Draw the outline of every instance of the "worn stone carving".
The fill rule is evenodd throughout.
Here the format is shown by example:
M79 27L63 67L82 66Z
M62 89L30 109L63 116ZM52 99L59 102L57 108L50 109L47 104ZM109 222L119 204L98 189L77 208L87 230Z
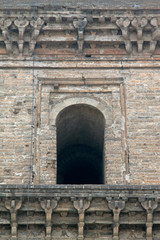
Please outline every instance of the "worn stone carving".
M73 204L75 208L78 212L79 216L78 231L78 238L76 239L80 240L83 240L84 238L84 233L85 217L85 211L89 208L90 204L90 200L81 198L79 199L73 200Z
M143 34L143 30L146 26L148 24L148 20L144 17L142 18L134 18L131 22L133 27L136 29L137 33L137 41L138 49L138 53L141 53L143 50L143 41L144 43Z
M17 239L17 210L21 208L22 204L22 201L20 200L7 200L6 202L5 200L5 205L6 209L10 211L11 217L11 235L12 239L16 239L15 240Z
M160 40L160 19L158 18L152 18L150 22L151 26L153 27L152 32L152 37L150 43L150 50L148 50L152 53L154 52L157 44L157 41Z
M51 240L52 226L52 216L53 210L57 207L58 201L57 199L51 199L53 200L48 199L46 199L40 202L41 204L42 209L44 209L46 217L46 238L44 239L48 240Z
M109 200L108 202L108 206L113 212L113 240L118 240L119 238L119 220L120 212L124 209L125 205L125 201L121 200Z
M154 28L152 32L152 39L157 41L158 40L160 39L160 19L158 18L152 18L150 22L151 24Z
M14 20L14 24L18 29L18 40L15 38L13 32L9 28L12 24L13 21L9 18L1 18L0 21L0 26L6 47L7 52L8 54L12 54L13 53L12 42L14 41L16 42L17 40L19 53L21 55L23 55L25 39L25 32L28 27L29 27L33 28L29 31L30 33L30 37L28 54L31 55L33 54L37 40L38 37L41 29L44 23L44 20L41 18L33 18L30 20L28 19L24 16L20 16Z
M25 18L27 17L21 16L15 20L14 23L17 27L19 32L18 42L19 52L21 55L23 52L24 38L24 34L25 30L27 27L29 23L29 21Z
M146 210L147 214L146 229L146 239L148 240L152 240L152 234L153 218L153 214L154 210L158 207L158 205L157 201L153 200L146 200L142 202L141 203L142 207Z
M44 20L41 18L39 18L35 19L35 18L31 20L30 23L30 24L33 28L31 36L31 39L29 45L29 54L32 55L34 51L37 40L38 37L41 29L44 23Z
M146 18L148 17L137 18L139 17L134 17L131 21L130 18L121 18L117 20L116 21L117 26L121 29L122 35L127 53L132 53L132 41L135 42L136 40L138 49L137 48L138 53L142 53L144 49L143 47L145 39L144 32L145 28L148 26L149 22L150 21ZM150 22L151 27L153 27L154 28L149 30L150 34L149 43L150 41L149 53L153 53L155 50L157 43L158 39L159 41L160 34L159 23L157 18L152 18ZM136 30L136 37L132 36L134 30Z
M78 46L78 50L80 54L83 50L84 38L84 30L87 24L87 18L81 18L79 19L74 19L73 22L73 26L77 29L78 35L77 40Z
M130 20L127 18L121 18L117 20L116 23L121 30L122 31L122 35L124 40L125 46L127 53L131 53L132 49L132 46L129 33Z
M2 31L2 33L6 47L7 53L10 54L12 49L12 43L10 37L10 33L8 28L10 27L12 23L11 19L7 18L1 18L0 21L0 27Z

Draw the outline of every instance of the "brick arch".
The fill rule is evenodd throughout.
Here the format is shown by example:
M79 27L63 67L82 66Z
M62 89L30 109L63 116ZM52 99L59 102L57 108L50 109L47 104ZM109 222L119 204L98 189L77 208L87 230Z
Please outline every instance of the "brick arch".
M61 111L67 107L78 104L83 104L92 106L99 110L103 115L105 120L105 124L108 126L112 124L112 113L111 108L107 103L99 101L98 100L94 98L84 97L74 97L70 98L64 99L60 102L59 102L53 106L52 107L50 114L50 124L54 126L56 125L56 121L57 117Z

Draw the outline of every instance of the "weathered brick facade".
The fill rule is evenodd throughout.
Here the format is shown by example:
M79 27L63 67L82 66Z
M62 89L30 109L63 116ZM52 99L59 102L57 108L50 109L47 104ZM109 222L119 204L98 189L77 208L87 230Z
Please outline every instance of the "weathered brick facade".
M158 2L149 3L145 0L140 6L138 2L118 3L111 1L96 2L77 3L72 1L46 2L46 6L41 2L28 4L16 1L14 6L2 1L0 12L0 169L0 239L60 239L79 240L104 239L113 240L139 239L156 240L160 239L160 207L159 203L160 195L159 191L160 177L160 95L160 7ZM73 174L74 161L72 157L76 156L89 159L86 168L94 169L93 177L97 174L97 184L83 185L66 185L65 177ZM91 175L82 171L82 175ZM83 169L78 164L76 168ZM97 161L101 158L101 164Z

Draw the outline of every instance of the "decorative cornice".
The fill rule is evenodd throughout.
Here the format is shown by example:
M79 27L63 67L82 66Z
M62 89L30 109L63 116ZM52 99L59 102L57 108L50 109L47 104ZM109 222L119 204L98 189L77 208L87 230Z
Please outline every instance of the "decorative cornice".
M11 237L17 239L18 225L23 224L23 225L32 224L36 225L40 224L45 226L46 239L51 239L53 223L59 226L63 226L61 222L55 220L54 216L58 213L61 219L65 219L66 224L77 224L77 237L70 239L84 240L85 231L85 226L92 223L98 223L112 226L112 239L117 240L119 239L120 231L120 225L125 224L128 228L131 224L136 226L140 224L146 225L146 239L148 240L152 239L152 226L160 222L153 218L153 213L157 209L160 199L160 186L151 186L103 185L49 185L41 186L43 185L32 186L32 184L28 190L28 186L18 185L0 185L0 190L1 206L4 206L10 212L10 221L4 219L3 223L11 225ZM28 215L34 209L40 218L37 220L25 217L24 211L28 211ZM147 218L138 219L134 217L131 220L131 216L136 216L137 213L144 217L145 211ZM70 221L69 215L72 211L78 218L74 218ZM23 214L23 219L17 217L18 208ZM88 213L93 213L91 222L87 217ZM103 214L107 212L111 216L104 219ZM45 217L41 218L43 211L45 213ZM28 198L28 202L27 209L25 204ZM67 203L64 208L62 204ZM122 216L127 212L125 218ZM128 209L124 209L126 205ZM59 240L63 238L55 238ZM100 203L101 205L97 204L95 203ZM92 203L93 200L94 206Z
M108 55L115 56L128 56L128 58L135 56L135 57L143 55L147 58L155 54L159 54L160 30L160 17L158 16L156 11L152 11L152 14L146 11L138 12L134 10L129 12L120 10L119 12L116 10L107 11L97 10L98 14L94 11L82 12L84 11L36 11L30 12L22 9L22 13L5 14L0 13L0 55L6 55L14 57L22 56L27 57L34 55L41 56L73 56L84 56L88 57L95 56L104 56Z
M120 239L121 227L125 225L125 230L129 229L131 224L135 227L146 225L146 239L151 240L153 233L153 226L157 228L160 223L159 218L159 204L160 200L159 196L160 186L120 186L116 185L112 186L106 185L90 185L86 186L82 185L66 185L44 186L40 185L33 187L32 185L28 190L28 186L17 185L0 185L0 191L1 207L0 211L1 215L0 224L9 226L11 230L10 233L6 232L7 239L19 239L19 229L21 225L26 226L21 230L24 236L29 225L32 225L32 229L42 229L46 239L48 240L52 239L53 231L58 227L62 229L63 235L66 233L69 227L75 225L76 229L74 236L68 236L67 239L72 240L84 240L85 238L88 226L94 225L94 229L97 233L97 239L101 239L100 231L103 227L107 228L109 226L111 233L105 235L104 239L112 238L114 240ZM127 231L126 235L124 239L130 239ZM63 239L63 237L58 235L55 239ZM87 239L93 239L93 236L88 236ZM133 236L137 239L135 234Z

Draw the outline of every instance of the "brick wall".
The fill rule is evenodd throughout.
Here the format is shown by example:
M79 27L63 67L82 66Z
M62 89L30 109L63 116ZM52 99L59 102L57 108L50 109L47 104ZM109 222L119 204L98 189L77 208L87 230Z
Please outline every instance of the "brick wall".
M84 103L90 100L89 104L93 104L97 109L101 105L100 109L105 115L107 119L105 137L105 182L108 184L160 184L160 169L159 164L160 156L159 152L160 140L160 132L159 95L160 89L159 70L152 68L153 64L147 64L142 68L137 65L135 69L135 65L124 62L124 66L121 70L119 63L113 68L109 62L104 63L94 62L94 66L91 67L89 62L83 63L79 62L79 67L75 67L76 64L71 62L61 62L56 64L60 69L49 63L36 62L36 68L34 72L34 106L33 160L30 155L31 151L32 94L32 88L33 72L32 68L26 68L21 61L21 68L16 68L14 60L11 64L12 68L1 68L0 73L0 97L1 101L0 110L0 140L1 148L0 157L1 183L27 183L29 174L29 170L30 158L32 161L34 174L33 179L33 183L52 184L56 183L56 127L52 120L61 109L58 104L63 103L65 108L65 99L81 98ZM89 83L85 85L82 80L82 74ZM58 89L56 89L56 84L58 84Z

